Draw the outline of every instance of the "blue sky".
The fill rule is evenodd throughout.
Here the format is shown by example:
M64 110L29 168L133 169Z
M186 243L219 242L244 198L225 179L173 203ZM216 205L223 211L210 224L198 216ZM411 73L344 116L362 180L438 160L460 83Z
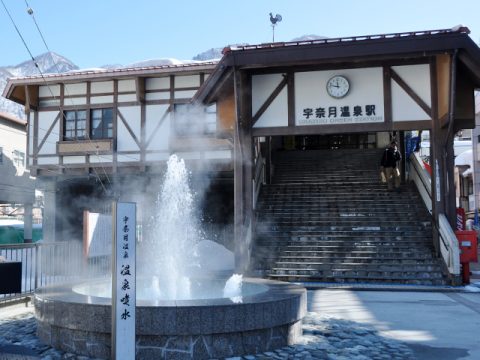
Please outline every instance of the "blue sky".
M46 51L32 19L26 12L26 2L32 7L37 21L50 49L68 58L82 68L94 67L109 64L127 64L142 60L157 58L190 59L197 54L213 47L220 47L234 43L246 43L255 44L272 41L272 32L269 20L269 12L282 14L283 20L275 29L275 41L287 41L305 34L312 34L334 37L448 28L461 24L468 26L472 32L470 36L476 43L480 43L480 0L402 0L398 1L378 0L245 0L240 1L188 0L180 1L148 0L2 0L9 10L32 53L38 55ZM29 55L0 3L0 66L13 65L29 59Z

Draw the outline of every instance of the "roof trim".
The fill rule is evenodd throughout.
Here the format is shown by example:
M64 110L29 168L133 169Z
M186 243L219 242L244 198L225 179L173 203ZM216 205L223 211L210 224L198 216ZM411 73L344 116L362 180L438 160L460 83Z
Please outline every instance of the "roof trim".
M0 112L0 118L7 121L14 123L19 125L26 126L27 122L28 121L19 118L11 114L1 111Z
M463 33L470 34L468 27L462 26L458 26L450 29L445 29L418 31L370 35L352 36L347 37L331 38L318 39L314 40L299 41L283 42L267 43L255 45L236 46L224 48L223 54L225 54L231 51L241 51L257 49L278 48L296 46L315 45L324 44L353 42L370 40L389 39L410 37L411 38L428 35L434 35L450 33Z
M88 80L99 80L112 78L137 76L138 77L154 75L188 72L212 71L217 65L219 61L207 61L205 62L156 66L127 68L123 68L110 70L106 69L103 71L92 70L82 71L75 71L64 73L39 75L24 77L9 78L7 84L4 89L2 96L9 99L15 87L21 85L40 85L48 83L68 82L72 82Z
M425 57L458 49L463 50L460 56L476 77L476 85L480 86L480 50L468 35L470 31L466 26L458 26L450 29L433 30L398 33L322 39L315 40L228 47L224 49L224 55L214 71L195 95L195 100L203 102L210 102L215 96L218 86L231 66L238 69L257 69L296 66L308 66L323 63L327 64L335 62L347 64L351 62L368 61L374 58L387 60L407 56L413 58Z

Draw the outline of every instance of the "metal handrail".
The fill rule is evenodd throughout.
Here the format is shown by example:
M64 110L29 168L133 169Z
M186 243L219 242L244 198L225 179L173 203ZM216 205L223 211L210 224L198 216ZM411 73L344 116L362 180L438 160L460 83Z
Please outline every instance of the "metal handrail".
M431 185L431 178L422 160L418 154L414 152L410 157L410 161L411 167L409 167L415 171L411 171L411 177L418 189L424 203L430 213L432 213Z
M0 305L14 299L26 297L30 295L39 287L53 284L64 283L86 275L85 261L82 256L82 247L81 243L74 241L64 241L60 242L46 242L22 244L4 244L0 245L0 255L8 261L22 262L22 267L21 292L17 294L0 294Z
M444 214L439 214L439 221L438 228L440 241L439 242L440 252L447 268L450 274L455 275L460 275L460 252L456 236ZM423 162L417 153L413 153L410 157L412 179L416 185L423 200L428 210L432 213L431 179L430 175L426 169Z

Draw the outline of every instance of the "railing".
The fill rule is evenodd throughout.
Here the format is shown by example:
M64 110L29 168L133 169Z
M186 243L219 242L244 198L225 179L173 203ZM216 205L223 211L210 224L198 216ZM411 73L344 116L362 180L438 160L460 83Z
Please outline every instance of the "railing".
M33 293L37 287L68 282L79 278L84 275L87 268L82 256L82 247L80 243L72 241L70 242L36 243L28 244L20 244L0 245L0 256L4 257L7 261L22 262L22 270L21 293L0 295L0 304L19 298L25 297Z
M416 185L419 192L426 206L430 213L432 213L431 186L431 179L429 174L425 167L425 166L419 155L417 153L413 153L410 157L410 174L412 179Z
M451 275L460 275L460 255L457 238L444 214L440 214L438 227L439 237L439 249L446 266ZM418 154L414 153L410 157L410 163L411 177L416 185L421 196L428 210L432 213L431 182L431 178L422 161Z
M440 214L439 217L440 251L450 274L455 275L460 275L460 250L458 244L457 238L444 214Z

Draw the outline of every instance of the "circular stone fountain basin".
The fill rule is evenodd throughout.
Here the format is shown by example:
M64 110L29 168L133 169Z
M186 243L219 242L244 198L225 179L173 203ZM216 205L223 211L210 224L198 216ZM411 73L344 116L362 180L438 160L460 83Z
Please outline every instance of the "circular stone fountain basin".
M204 359L228 357L263 352L293 344L301 334L301 320L306 312L306 290L299 286L282 282L253 278L244 278L242 288L242 296L233 298L206 298L202 296L189 300L150 300L141 296L137 298L136 319L136 359L158 359L177 358ZM45 342L56 348L82 355L100 358L110 358L111 330L111 300L96 291L92 296L92 287L85 284L47 287L36 290L34 301L38 336Z

